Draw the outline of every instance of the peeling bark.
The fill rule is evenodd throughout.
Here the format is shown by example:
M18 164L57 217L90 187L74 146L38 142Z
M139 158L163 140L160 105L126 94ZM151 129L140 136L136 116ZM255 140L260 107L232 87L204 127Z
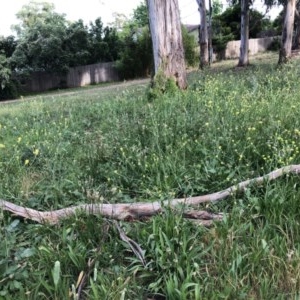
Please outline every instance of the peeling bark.
M288 62L291 57L292 51L292 47L293 29L295 12L296 0L288 0L286 6L285 11L285 15L282 34L281 47L279 53L279 59L278 64L283 64Z
M241 0L241 34L240 51L240 55L238 65L239 66L241 67L246 66L249 64L249 17L249 0Z
M208 40L208 34L206 16L206 9L205 0L196 0L198 4L198 8L200 15L200 29L199 34L200 54L200 68L202 69L209 64Z
M174 79L177 85L181 89L185 89L187 86L186 71L184 56L184 50L183 46L179 11L178 0L147 0L151 36L152 40L154 59L155 75L160 71L162 71L165 77Z

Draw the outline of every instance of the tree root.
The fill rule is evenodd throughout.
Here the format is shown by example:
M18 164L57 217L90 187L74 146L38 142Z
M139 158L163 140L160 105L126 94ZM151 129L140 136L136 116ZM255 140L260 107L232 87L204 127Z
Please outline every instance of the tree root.
M168 207L173 208L180 204L186 206L196 206L202 203L212 202L214 203L226 198L231 195L237 192L242 192L250 185L260 185L267 181L271 181L286 174L292 173L296 174L300 173L300 165L291 165L273 171L263 176L258 177L241 182L226 189L218 192L206 195L184 198L180 198L162 201L156 201L151 203L143 202L122 204L124 203L110 204L99 203L95 204L84 204L57 210L43 212L14 204L10 202L0 199L0 208L5 211L9 211L15 215L41 223L57 224L64 219L72 216L79 212L83 212L87 214L98 215L117 220L132 221L150 217L159 213L163 212L164 208ZM222 220L222 214L214 214L204 211L190 211L183 214L184 217L194 220L203 225L208 226L215 220Z

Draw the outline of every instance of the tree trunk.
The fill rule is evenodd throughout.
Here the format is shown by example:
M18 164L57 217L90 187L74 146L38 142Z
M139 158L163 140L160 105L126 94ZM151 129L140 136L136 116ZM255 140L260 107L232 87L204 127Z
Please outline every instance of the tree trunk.
M249 52L248 54L249 46L249 0L241 0L241 34L240 51L240 55L239 59L238 66L247 66L249 63Z
M177 85L181 89L185 89L187 86L185 61L184 58L184 50L183 46L179 11L178 0L147 0L151 36L152 38L155 73L161 72L167 78L174 79Z
M209 27L208 31L209 41L208 49L209 53L209 65L211 65L213 60L213 55L212 38L212 5L211 0L209 0L209 24L208 28Z
M280 64L287 63L291 56L292 45L293 29L295 10L296 0L288 0L286 6L285 11L285 15L282 33L282 37L281 46L279 53L279 59L278 64Z
M295 13L295 24L296 22L295 36L293 45L292 49L299 50L300 48L300 3L299 0L296 4Z
M200 54L200 68L202 69L209 64L208 42L208 34L206 18L206 11L205 0L196 0L198 4L198 8L200 15L200 30L199 34Z
M298 19L296 24L295 37L293 47L293 49L298 50L300 49L300 19Z

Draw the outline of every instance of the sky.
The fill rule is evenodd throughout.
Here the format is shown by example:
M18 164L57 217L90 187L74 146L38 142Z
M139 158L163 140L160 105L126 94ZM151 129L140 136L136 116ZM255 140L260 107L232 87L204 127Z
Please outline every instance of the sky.
M66 14L66 20L75 21L82 18L86 25L95 20L96 18L101 17L102 21L106 25L114 20L113 15L114 12L122 13L129 17L133 11L141 2L141 0L86 0L82 1L66 0L55 0L49 1L43 0L55 4L55 12ZM17 12L21 9L23 5L28 4L31 0L0 0L0 3L3 3L2 8L0 11L0 35L7 36L13 34L11 30L11 25L19 24L15 16ZM197 5L196 0L179 0L179 5L181 17L181 22L185 24L199 24L199 13L197 9ZM261 0L255 0L255 7L264 12ZM271 18L275 18L280 10L279 8L271 10ZM228 6L226 0L220 0L224 3L223 7L225 8Z

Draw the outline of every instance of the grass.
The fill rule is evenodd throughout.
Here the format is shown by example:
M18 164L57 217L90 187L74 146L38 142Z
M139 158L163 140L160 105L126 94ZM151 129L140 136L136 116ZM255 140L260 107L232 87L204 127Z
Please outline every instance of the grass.
M267 173L276 168L299 163L300 114L299 95L299 69L296 61L280 69L276 68L274 56L269 56L267 62L258 57L248 69L234 69L229 65L216 65L217 70L190 73L189 78L190 86L187 91L164 95L161 99L149 102L144 94L145 86L135 85L121 91L110 90L89 92L79 91L71 95L42 95L30 100L0 105L0 198L41 210L56 209L82 203L101 202L118 203L161 200L215 192L243 180ZM208 299L298 299L300 284L299 180L297 176L287 176L274 182L267 182L261 187L251 187L243 194L238 194L217 204L206 205L204 209L226 213L224 221L215 223L211 228L203 228L182 218L181 214L168 210L146 222L122 223L122 227L128 236L137 242L145 252L146 267L141 263L121 237L113 223L100 217L89 217L79 214L57 226L41 225L0 212L0 299L76 299L82 274L89 274L81 295L88 299ZM92 260L96 263L89 267Z

